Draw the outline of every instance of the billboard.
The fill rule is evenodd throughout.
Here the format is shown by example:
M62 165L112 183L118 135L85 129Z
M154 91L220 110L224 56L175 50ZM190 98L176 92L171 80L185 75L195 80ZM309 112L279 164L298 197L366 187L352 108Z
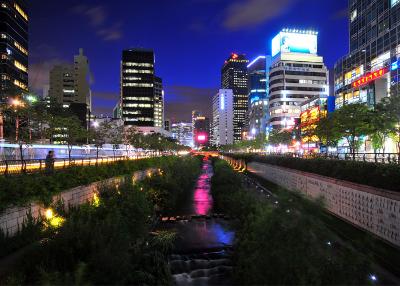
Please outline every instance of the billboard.
M305 31L301 32L280 32L272 41L272 57L280 53L292 53L313 54L317 54L317 34L314 32L310 32Z

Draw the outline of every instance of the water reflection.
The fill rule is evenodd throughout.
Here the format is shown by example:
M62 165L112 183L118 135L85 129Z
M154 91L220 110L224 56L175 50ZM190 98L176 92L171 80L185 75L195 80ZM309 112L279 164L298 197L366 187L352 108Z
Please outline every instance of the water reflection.
M232 246L235 233L229 228L229 222L221 218L216 218L212 216L213 208L213 200L211 194L211 178L213 174L212 166L210 160L204 160L202 170L194 189L192 199L184 206L180 210L176 210L173 215L187 215L208 216L195 218L191 220L183 220L172 223L164 224L163 229L174 230L177 234L177 239L175 245L174 253L170 258L170 267L175 285L229 285L232 271L231 251L229 247Z
M194 196L193 201L194 211L196 215L206 215L210 213L212 206L213 201L210 192L210 182L212 175L212 169L209 161L205 161L203 165L202 172L198 179L194 192Z

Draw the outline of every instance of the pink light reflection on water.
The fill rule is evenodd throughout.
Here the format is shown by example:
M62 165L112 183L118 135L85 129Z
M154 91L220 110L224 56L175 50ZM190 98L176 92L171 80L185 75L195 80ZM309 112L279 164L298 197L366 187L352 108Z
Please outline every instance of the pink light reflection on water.
M211 175L209 172L209 166L206 162L203 166L203 172L198 179L196 187L194 191L194 210L196 215L207 215L211 209L213 201L210 192L210 181Z

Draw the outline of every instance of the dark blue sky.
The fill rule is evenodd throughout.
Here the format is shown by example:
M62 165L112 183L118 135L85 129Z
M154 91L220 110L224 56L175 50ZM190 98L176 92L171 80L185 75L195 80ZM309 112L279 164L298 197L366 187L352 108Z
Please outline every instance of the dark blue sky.
M190 111L195 108L203 110L206 114L210 113L212 96L220 84L220 67L231 52L245 53L251 59L266 52L270 54L270 41L281 28L315 29L319 31L319 54L324 56L326 65L331 68L337 59L347 53L348 47L347 0L115 0L111 1L107 0L35 0L31 2L30 21L30 85L36 90L41 90L43 85L48 82L48 70L56 63L68 61L72 62L72 58L81 46L89 58L93 79L92 87L95 113L109 114L117 101L119 90L119 69L122 49L133 47L153 48L156 55L156 74L163 79L166 101L166 116L178 120L190 120Z

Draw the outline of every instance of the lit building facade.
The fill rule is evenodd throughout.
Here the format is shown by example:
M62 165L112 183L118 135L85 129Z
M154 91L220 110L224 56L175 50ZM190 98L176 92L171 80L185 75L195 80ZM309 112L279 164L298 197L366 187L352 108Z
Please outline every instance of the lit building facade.
M301 104L300 126L301 142L301 147L306 150L310 151L317 151L319 147L318 145L319 141L318 137L314 135L314 131L316 127L318 122L321 118L326 117L328 110L328 96L317 96L306 101Z
M248 126L247 122L248 122L247 116L248 108L248 79L247 66L249 62L243 54L238 54L232 53L230 57L226 60L222 68L221 73L221 89L232 89L234 98L233 107L234 142L242 140L243 133L247 130Z
M162 82L160 78L155 76L155 61L154 52L151 50L135 48L122 51L121 74L121 99L122 117L126 126L147 127L153 127L158 130L163 128L164 122L164 96L162 86Z
M2 0L0 8L0 94L0 102L4 102L9 96L20 96L24 93L28 93L28 24L29 20L28 16L27 3L25 0Z
M234 144L234 95L232 89L220 89L218 93L213 96L212 103L212 109L213 115L211 129L212 134L211 139L211 144L217 146L230 144Z
M190 123L180 122L178 123L172 123L171 126L170 131L172 135L172 138L177 140L180 144L186 146L193 147L193 139L192 124Z
M195 118L193 132L193 138L194 146L197 147L207 146L209 144L210 136L210 123L209 118L208 118L204 116L199 116Z
M317 55L317 33L312 31L293 30L283 29L272 41L272 54L273 60L269 75L269 111L270 115L269 124L269 128L280 130L293 128L299 120L301 111L300 107L303 102L316 96L326 96L329 92L328 80L329 76L328 71L323 61L323 58Z
M248 104L249 108L248 114L249 126L249 133L251 138L254 138L260 134L265 134L267 125L269 119L268 104L269 76L269 71L271 64L271 56L260 56L255 59L247 66L248 70L248 74L249 80L248 84L249 88L249 100Z
M379 1L377 0L363 1L359 0L350 0L348 9L350 33L349 37L350 49L349 54L340 59L335 65L335 83L334 88L336 99L336 107L339 108L346 104L357 103L363 103L373 106L386 96L399 94L400 88L399 79L400 75L399 71L400 43L400 1L396 0Z

